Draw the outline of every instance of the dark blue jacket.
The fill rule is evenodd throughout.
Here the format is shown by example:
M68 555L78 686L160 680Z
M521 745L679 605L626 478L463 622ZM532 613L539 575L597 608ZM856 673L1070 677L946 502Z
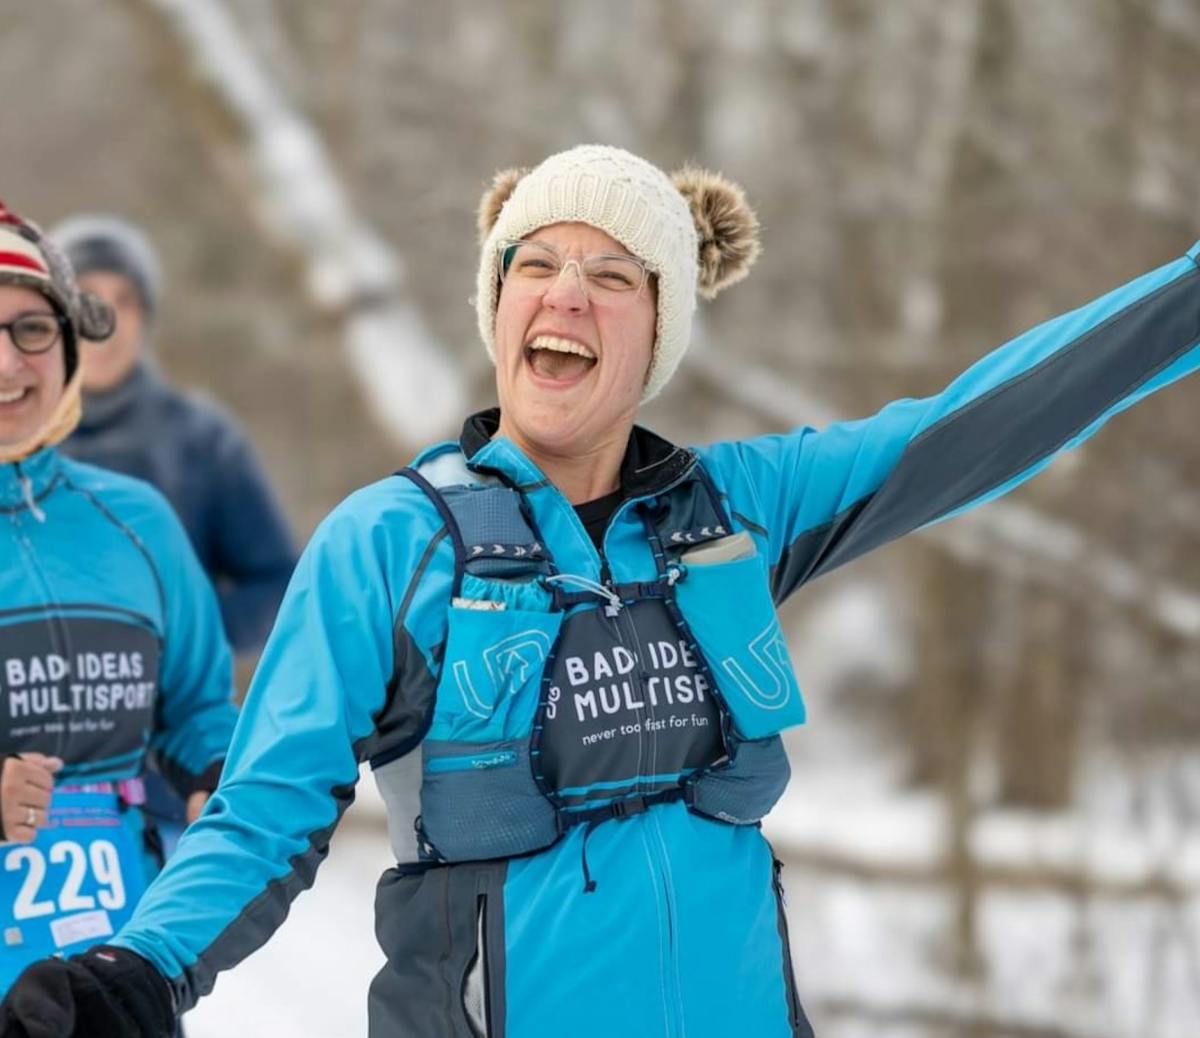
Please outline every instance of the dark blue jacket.
M83 421L61 448L68 456L147 481L161 491L179 515L200 561L217 590L226 633L235 651L256 650L266 638L296 559L287 525L258 461L243 433L229 416L211 404L169 386L149 364L143 363L115 391L85 396Z

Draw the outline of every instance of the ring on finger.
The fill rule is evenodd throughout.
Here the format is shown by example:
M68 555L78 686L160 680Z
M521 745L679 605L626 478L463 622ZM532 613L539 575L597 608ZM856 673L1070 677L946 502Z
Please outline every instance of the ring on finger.
M31 828L35 828L37 820L36 809L31 806L28 806L26 815L25 824Z

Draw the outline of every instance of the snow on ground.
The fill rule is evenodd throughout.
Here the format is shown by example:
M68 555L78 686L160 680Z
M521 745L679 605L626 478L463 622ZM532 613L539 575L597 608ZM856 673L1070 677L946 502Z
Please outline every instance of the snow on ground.
M1087 783L1075 810L1048 815L1013 811L983 812L965 840L973 870L968 887L945 879L942 866L950 827L935 795L897 792L890 756L858 752L855 768L797 765L788 792L763 827L785 862L793 953L801 990L823 1038L912 1038L970 1031L969 1021L988 1021L994 1033L1029 1033L1096 1038L1195 1038L1200 1017L1200 832L1165 810L1129 812L1112 790L1133 784L1110 759L1091 764L1113 781ZM1177 779L1197 765L1196 753L1162 770ZM974 935L964 960L964 926Z
M373 908L375 885L381 873L393 863L384 826L382 806L370 777L359 783L358 796L332 840L329 858L319 870L314 888L297 898L285 923L263 948L232 970L220 976L213 993L185 1017L187 1038L229 1038L234 1035L286 1036L290 1038L364 1038L368 984L384 961L374 937Z
M898 757L869 747L869 738L826 716L819 750L798 753L790 790L764 827L784 862L792 945L801 992L822 1038L925 1038L964 1031L967 1019L992 1021L994 1033L1050 1033L1072 1038L1195 1038L1200 1004L1200 833L1144 806L1133 814L1114 792L1131 784L1113 760L1097 760L1077 810L1053 816L994 811L981 816L967 841L982 879L971 893L935 879L948 831L938 799L930 795L897 792ZM283 927L262 950L219 979L214 993L186 1018L190 1038L224 1038L231 1034L279 1034L294 1038L358 1038L366 1033L366 988L383 961L373 935L373 894L378 875L391 864L380 800L369 777L335 838L314 890L300 895ZM973 919L976 974L959 972L964 905ZM1200 761L1188 757L1163 770L1173 777L1199 778ZM1153 790L1153 768L1137 777Z

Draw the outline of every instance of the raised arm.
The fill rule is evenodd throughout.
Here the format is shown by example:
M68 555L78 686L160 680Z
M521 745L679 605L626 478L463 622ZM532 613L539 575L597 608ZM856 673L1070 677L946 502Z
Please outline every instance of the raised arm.
M804 583L900 536L1000 496L1040 471L1058 454L1084 441L1112 416L1200 366L1200 247L1198 243L1188 254L1080 308L1030 330L980 360L935 397L895 401L870 419L836 424L821 432L805 428L786 434L712 446L700 452L729 497L731 509L765 541L772 568L774 595L779 602Z

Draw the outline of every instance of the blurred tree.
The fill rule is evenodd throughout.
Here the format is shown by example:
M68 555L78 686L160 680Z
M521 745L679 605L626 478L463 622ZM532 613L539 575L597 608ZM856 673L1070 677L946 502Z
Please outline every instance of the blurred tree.
M991 346L1183 251L1200 228L1200 6L1190 0L902 0L880 5L858 0L641 0L419 4L389 0L224 0L251 62L313 133L355 219L403 262L405 292L478 405L490 400L490 369L474 331L475 205L492 171L589 138L627 146L670 168L694 157L744 182L763 219L765 254L753 276L704 310L700 350L646 417L676 439L710 439L870 413L894 397L931 394ZM799 792L837 780L897 805L923 793L940 804L941 836L927 863L872 858L872 832L840 846L845 798L787 852L824 902L839 905L852 884L881 920L904 989L885 1005L885 980L840 952L837 913L803 920L819 933L799 945L825 1035L1189 1036L1200 1011L1197 882L1187 868L1200 801L1200 443L1195 435L1195 386L1183 385L1118 420L1085 450L1001 504L935 529L816 587L788 613L796 629L848 587L898 580L895 632L912 637L914 668L836 696L883 639L846 621L861 656L829 667L821 640L807 639L796 656L828 683L810 690L815 727L792 742ZM49 0L8 10L0 40L0 85L5 91L6 199L48 221L74 208L115 208L147 224L163 247L171 280L160 348L167 365L231 402L257 437L303 529L349 489L402 464L414 443L396 447L369 411L340 344L341 319L306 294L313 254L264 240L246 139L218 86L197 87L149 0L102 6ZM937 892L923 930L892 902L899 889L910 907ZM924 973L931 940L942 968ZM1040 936L1024 945L1012 917Z

